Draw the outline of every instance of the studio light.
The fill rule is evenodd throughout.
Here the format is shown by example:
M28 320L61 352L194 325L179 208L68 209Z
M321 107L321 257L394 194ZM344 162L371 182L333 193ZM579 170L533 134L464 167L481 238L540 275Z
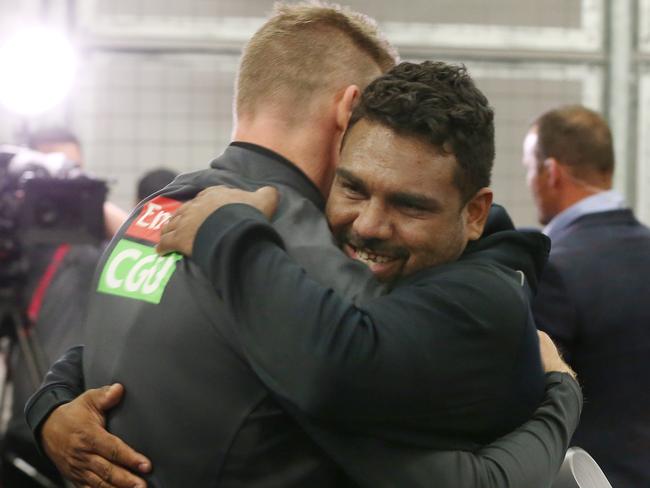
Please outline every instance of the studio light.
M0 46L0 103L12 112L24 116L33 116L41 114L54 107L62 101L72 86L76 65L76 55L69 41L60 33L44 27L36 27L22 31L10 38Z

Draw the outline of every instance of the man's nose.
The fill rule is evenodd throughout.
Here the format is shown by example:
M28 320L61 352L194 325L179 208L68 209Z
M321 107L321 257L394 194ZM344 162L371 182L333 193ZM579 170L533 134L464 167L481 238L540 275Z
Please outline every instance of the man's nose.
M392 225L388 213L383 205L378 202L370 200L363 207L354 221L353 228L356 234L365 239L380 239L385 240L390 238L392 233Z

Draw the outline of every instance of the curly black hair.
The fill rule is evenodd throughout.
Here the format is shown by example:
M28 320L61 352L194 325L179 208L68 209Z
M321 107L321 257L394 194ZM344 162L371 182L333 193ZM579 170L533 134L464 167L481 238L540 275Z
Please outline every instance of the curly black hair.
M445 154L453 154L459 163L454 176L454 182L459 189L465 203L481 188L489 186L495 153L494 136L494 113L483 93L477 88L463 65L427 61L422 63L403 62L372 82L363 92L360 102L353 112L349 128L362 119L383 124L401 134L420 137Z

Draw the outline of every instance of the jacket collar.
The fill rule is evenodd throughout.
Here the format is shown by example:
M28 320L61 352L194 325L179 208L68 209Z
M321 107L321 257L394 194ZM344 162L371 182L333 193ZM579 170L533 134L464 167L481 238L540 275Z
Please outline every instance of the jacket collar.
M552 219L544 229L543 233L547 235L553 240L563 231L570 226L577 220L587 215L627 208L624 198L619 194L611 189L607 191L603 191L585 198L567 208Z
M589 226L634 225L638 224L638 220L635 217L631 209L627 208L622 208L598 212L585 214L577 218L568 225L560 229L555 230L549 236L554 244L561 241L575 229Z
M308 199L322 211L325 207L325 199L314 183L294 164L287 159L271 150L255 144L235 141L231 143L226 149L223 154L211 162L210 166L215 169L232 171L242 176L258 180L266 181L270 184L276 184L288 186L292 188Z

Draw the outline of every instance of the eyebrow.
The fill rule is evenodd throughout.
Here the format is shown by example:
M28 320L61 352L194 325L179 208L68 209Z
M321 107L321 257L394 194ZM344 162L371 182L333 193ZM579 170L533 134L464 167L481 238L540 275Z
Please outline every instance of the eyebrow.
M366 185L363 180L350 171L343 168L336 168L336 175L344 179L358 187L362 190L366 190Z
M388 195L388 199L391 204L399 206L410 206L422 208L429 211L437 211L441 209L442 205L437 199L420 194L405 192L393 192ZM363 180L350 171L343 168L337 168L336 171L337 176L341 177L357 187L362 191L366 191L366 186Z
M440 210L442 206L438 200L434 198L425 196L420 194L416 194L407 192L394 192L389 195L388 199L393 205L404 206L410 206L424 209L430 211L436 211Z

